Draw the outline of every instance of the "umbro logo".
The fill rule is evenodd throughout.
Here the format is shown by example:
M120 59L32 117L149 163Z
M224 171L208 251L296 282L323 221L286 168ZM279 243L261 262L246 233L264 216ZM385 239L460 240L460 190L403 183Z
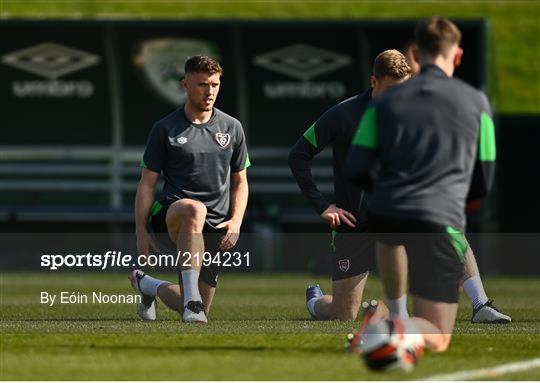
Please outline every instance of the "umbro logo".
M352 64L352 60L350 57L310 45L304 44L296 44L259 55L253 59L254 64L270 70L296 78L300 80L306 81L310 79Z
M183 145L187 143L188 141L188 139L186 137L182 136L180 137L168 137L169 143L173 146Z
M46 42L26 48L8 53L1 57L2 63L43 77L51 80L55 80L62 76L73 73L91 66L95 65L100 62L100 58L93 54L80 50L50 42Z

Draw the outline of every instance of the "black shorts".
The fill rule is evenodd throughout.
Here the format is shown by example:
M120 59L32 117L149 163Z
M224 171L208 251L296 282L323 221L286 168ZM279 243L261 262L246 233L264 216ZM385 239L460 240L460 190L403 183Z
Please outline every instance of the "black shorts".
M155 202L152 208L152 214L150 218L151 227L161 245L174 250L176 253L176 245L170 239L167 233L166 216L169 206L177 200L169 198ZM205 251L213 255L220 251L219 246L221 240L226 230L224 229L217 229L209 223L205 222L203 232L205 247ZM204 282L212 287L217 287L218 271L218 266L212 262L209 266L202 265L201 267L199 280ZM181 271L179 264L178 271L179 284L182 285Z
M335 281L353 277L364 273L374 268L375 264L375 244L374 237L368 233L350 232L343 232L333 231L331 247L332 251L332 280Z
M374 234L378 242L392 246L404 245L407 252L408 262L409 290L415 295L438 302L457 303L459 292L459 286L464 270L464 260L468 246L467 242L463 234L455 229L431 222L387 217L368 214L368 230Z

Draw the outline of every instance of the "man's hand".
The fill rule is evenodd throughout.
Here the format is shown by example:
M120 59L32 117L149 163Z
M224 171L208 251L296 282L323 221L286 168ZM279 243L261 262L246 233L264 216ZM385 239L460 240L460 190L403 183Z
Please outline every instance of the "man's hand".
M331 204L321 215L322 218L329 223L331 228L334 229L341 225L343 223L351 227L355 227L357 221L353 214L345 210L338 207L335 204Z
M216 226L217 230L218 229L226 228L226 233L222 239L220 243L220 249L225 251L231 249L236 243L239 237L240 229L241 225L241 221L239 222L233 220L229 220L221 223Z
M160 250L152 237L146 230L142 231L136 231L137 246L137 250L139 255L148 256L152 251L159 252Z

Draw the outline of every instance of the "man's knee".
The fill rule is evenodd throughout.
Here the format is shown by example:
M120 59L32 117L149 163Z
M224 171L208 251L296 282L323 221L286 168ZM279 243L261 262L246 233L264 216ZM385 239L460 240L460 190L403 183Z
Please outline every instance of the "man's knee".
M441 334L440 341L430 350L433 352L443 352L447 350L450 344L451 338L451 334Z
M167 221L174 221L192 228L198 230L202 231L206 217L207 209L205 205L198 201L193 200L183 199L172 204L167 215Z
M334 314L335 319L343 321L352 321L356 320L358 312L358 311L351 307L346 307L348 308L339 308L335 309Z
M194 200L190 200L184 207L181 211L182 218L184 218L187 220L191 219L197 222L204 222L205 218L206 218L207 210L206 206L202 203Z
M356 320L360 306L360 297L356 295L354 290L347 293L343 293L339 294L334 293L332 301L332 315L333 319L345 321L349 321Z
M345 279L333 281L333 286L332 311L334 319L343 320L356 320L361 303L364 286L369 272L365 272L365 273Z

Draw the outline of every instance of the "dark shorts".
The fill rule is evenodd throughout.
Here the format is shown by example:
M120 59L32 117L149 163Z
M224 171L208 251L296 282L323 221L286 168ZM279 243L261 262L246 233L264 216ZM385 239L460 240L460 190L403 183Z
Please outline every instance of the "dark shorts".
M375 268L375 244L374 237L368 233L348 232L341 232L333 231L331 247L332 251L332 281L345 279L360 275Z
M408 263L409 291L415 295L438 302L457 303L459 292L459 286L464 270L464 260L468 246L467 242L463 234L457 230L432 222L394 218L371 214L368 217L369 231L374 234L378 242L392 246L403 245L407 251Z
M151 226L153 231L156 235L160 245L172 249L176 252L176 245L170 239L167 233L166 216L169 206L177 200L173 199L164 199L154 203L150 220ZM205 247L205 251L213 255L220 251L219 246L221 240L226 230L224 229L217 229L209 223L205 222L203 232ZM218 271L218 266L212 262L210 265L201 267L199 280L204 282L212 287L217 287ZM181 271L179 266L178 271L179 284L182 285Z

